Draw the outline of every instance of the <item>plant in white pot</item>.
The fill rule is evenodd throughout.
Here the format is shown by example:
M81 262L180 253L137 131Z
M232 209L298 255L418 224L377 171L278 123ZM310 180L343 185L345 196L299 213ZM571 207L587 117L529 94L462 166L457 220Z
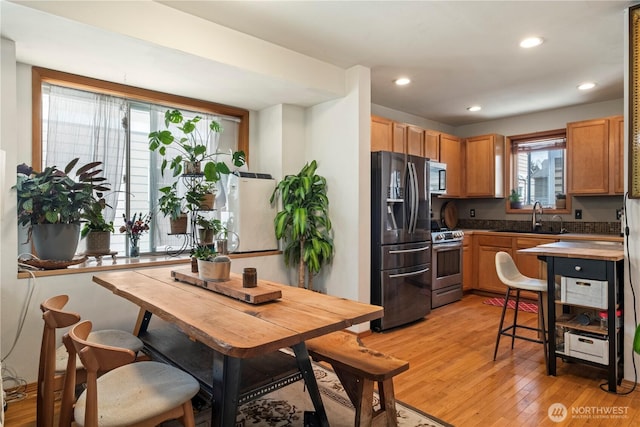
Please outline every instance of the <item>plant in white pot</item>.
M192 257L196 258L197 262L199 278L203 280L220 282L229 280L230 268L231 261L229 257L224 255L220 255L208 246L201 245L192 250Z
M98 169L102 162L92 162L78 168L73 179L71 174L80 159L75 158L62 171L55 166L46 167L43 172L34 172L32 168L24 164L19 165L16 185L18 218L19 225L28 226L28 241L32 240L37 256L44 260L72 260L76 251L80 234L80 222L85 211L89 210L94 206L97 192L109 191L109 187L104 178L99 176L102 170Z

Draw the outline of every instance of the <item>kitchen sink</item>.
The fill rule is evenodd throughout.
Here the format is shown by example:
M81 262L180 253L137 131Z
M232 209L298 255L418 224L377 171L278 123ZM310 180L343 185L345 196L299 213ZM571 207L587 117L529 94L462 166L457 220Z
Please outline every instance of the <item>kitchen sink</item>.
M502 229L499 229L495 230L491 230L495 232L516 233L538 234L551 235L556 235L565 234L568 232L565 230L559 231L545 230L535 231L527 230Z

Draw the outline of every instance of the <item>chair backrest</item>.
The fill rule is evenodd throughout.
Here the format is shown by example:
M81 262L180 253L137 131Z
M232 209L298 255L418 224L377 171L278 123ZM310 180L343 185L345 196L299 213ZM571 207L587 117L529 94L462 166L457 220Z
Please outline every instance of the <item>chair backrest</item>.
M496 253L495 259L496 271L499 278L505 285L515 284L515 283L524 278L525 277L521 274L511 256L506 252L501 251L501 252Z
M75 399L73 388L66 386L68 384L75 384L76 366L76 355L78 355L84 366L87 374L86 383L86 406L85 416L86 426L98 426L98 412L97 379L99 374L136 361L136 353L127 349L94 343L87 340L92 328L92 322L84 321L74 325L62 339L69 353L65 382L65 386L61 408L60 427L71 425L71 421Z
M45 300L40 306L43 316L44 324L40 356L38 376L37 409L37 427L52 427L54 414L54 392L61 388L55 383L62 380L56 378L55 368L56 360L56 329L68 327L80 321L80 315L76 313L64 311L62 309L68 301L69 297L66 295L58 295Z

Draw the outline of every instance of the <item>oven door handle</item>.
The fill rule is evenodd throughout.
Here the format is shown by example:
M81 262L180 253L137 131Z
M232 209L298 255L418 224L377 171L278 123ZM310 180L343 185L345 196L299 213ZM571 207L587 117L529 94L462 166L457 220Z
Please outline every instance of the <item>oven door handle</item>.
M411 249L403 250L391 250L390 249L389 254L398 254L413 253L417 252L426 251L430 249L430 246L426 246L424 247Z
M457 241L459 242L451 243L442 243L434 244L433 246L433 250L434 252L438 252L444 250L459 248L463 248L461 247L463 246L461 241Z
M406 273L392 274L389 275L389 278L392 278L405 277L417 275L427 272L431 269L429 268L425 268L425 269L413 272Z

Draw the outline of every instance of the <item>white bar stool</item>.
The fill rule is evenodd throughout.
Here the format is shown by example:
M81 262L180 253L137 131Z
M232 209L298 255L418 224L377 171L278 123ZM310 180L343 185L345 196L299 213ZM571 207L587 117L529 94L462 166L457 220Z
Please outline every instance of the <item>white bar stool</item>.
M543 344L546 372L549 373L548 364L548 353L544 312L544 303L543 296L547 289L547 282L544 280L532 278L522 275L515 264L511 256L505 252L498 252L495 257L496 271L499 278L506 286L507 288L499 326L493 359L495 362L501 336L503 335L511 337L511 349L514 349L514 343L516 338ZM517 323L518 311L521 290L537 293L538 305L539 327L537 328ZM504 327L504 319L509 300L512 296L512 292L515 292L515 307L512 325ZM533 338L517 334L517 328L537 331L540 339Z

